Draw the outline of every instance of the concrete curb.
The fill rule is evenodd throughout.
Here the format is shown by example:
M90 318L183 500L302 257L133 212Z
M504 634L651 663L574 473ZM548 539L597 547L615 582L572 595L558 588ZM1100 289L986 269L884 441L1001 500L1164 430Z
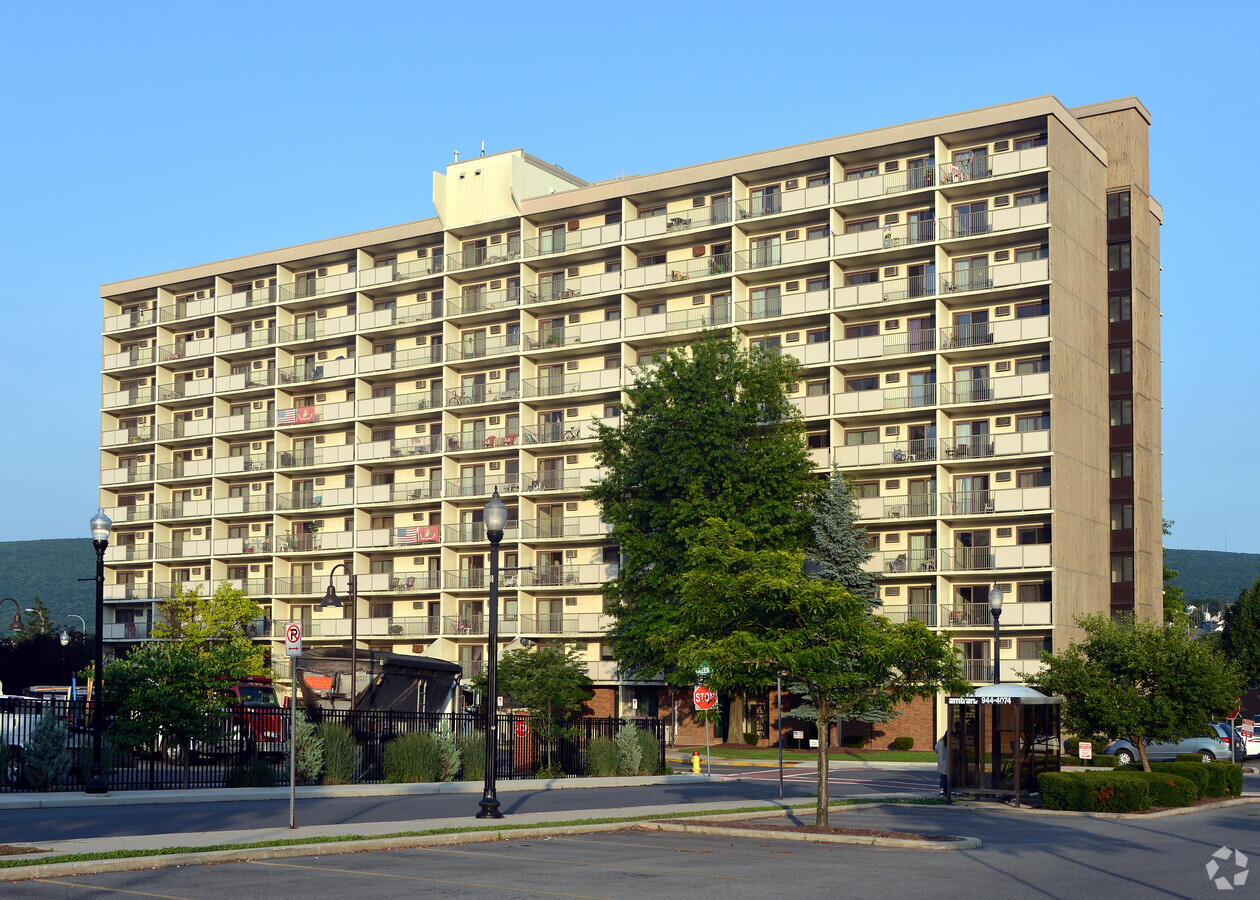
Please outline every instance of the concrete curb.
M44 809L110 806L153 805L279 800L288 800L290 790L287 786L272 788L209 788L181 790L130 791L91 795L79 792L59 794L0 794L0 812L9 809ZM296 794L299 800L359 797L403 797L445 794L480 794L483 790L482 782L478 781L416 784L383 784L297 787ZM516 793L529 791L648 786L652 785L708 782L710 777L687 774L630 777L547 779L518 779L498 781L497 793Z
M1020 808L1006 807L1009 811L1016 813L1029 813L1038 815L1078 817L1127 820L1149 820L1188 815L1218 810L1232 806L1260 802L1260 796L1252 795L1245 795L1240 797L1223 799L1211 804L1200 806L1166 809L1154 812L1142 813L1116 813L1063 810L1048 810L1037 807L1021 806Z

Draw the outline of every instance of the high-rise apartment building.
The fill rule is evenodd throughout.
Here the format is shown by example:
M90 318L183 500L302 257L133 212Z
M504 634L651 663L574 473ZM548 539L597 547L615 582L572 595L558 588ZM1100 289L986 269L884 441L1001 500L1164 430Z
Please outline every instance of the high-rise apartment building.
M1148 112L1134 97L1070 110L1049 96L644 176L589 183L519 151L458 161L433 177L437 218L105 285L100 501L116 523L107 559L106 638L117 646L148 639L157 604L178 582L211 590L223 579L243 588L268 611L256 639L278 646L283 621L303 621L309 644L348 642L350 610L318 608L332 568L343 562L357 575L359 646L457 660L471 675L486 655L486 543L481 508L496 487L511 509L503 560L502 594L502 638L584 642L601 712L656 711L656 689L620 684L605 633L601 583L616 574L619 556L583 487L597 480L591 422L615 420L624 387L657 350L712 328L733 328L743 341L795 356L805 369L795 395L820 472L835 464L854 477L874 544L885 615L919 619L951 634L975 682L993 678L993 644L987 594L995 582L1005 590L1000 665L1004 681L1033 665L1041 648L1066 646L1081 612L1156 614L1161 597L1159 207L1148 192Z

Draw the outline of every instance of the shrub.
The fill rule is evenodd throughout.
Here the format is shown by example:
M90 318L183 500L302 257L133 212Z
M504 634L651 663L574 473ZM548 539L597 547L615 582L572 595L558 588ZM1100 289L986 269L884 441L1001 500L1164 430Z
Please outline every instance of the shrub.
M461 750L454 734L449 728L440 727L436 736L442 760L441 781L455 781L460 770L461 760Z
M1074 756L1063 754L1060 758L1060 764L1063 766L1084 766L1085 762Z
M643 729L636 729L636 735L640 751L640 765L638 774L647 776L659 774L660 762L660 743L656 734L649 730Z
M639 729L632 725L628 725L618 732L615 741L617 746L619 759L616 774L623 776L633 776L638 774L642 760L642 756L637 736Z
M1150 786L1143 774L1126 772L1088 773L1058 773L1048 772L1039 776L1038 782L1043 804L1048 809L1123 813L1144 810L1150 807Z
M845 736L842 742L844 747L859 749L866 747L867 739L862 736L854 735L852 736Z
M237 764L228 770L225 780L225 786L231 788L254 787L274 787L277 781L275 772L269 764L263 759L255 758L248 762Z
M586 771L588 775L599 777L615 776L618 772L620 757L619 745L611 739L602 737L595 737L590 740L587 749L587 758Z
M296 734L296 778L303 783L314 783L318 781L324 769L324 745L317 735L316 728L309 720L304 709L297 707L294 711L294 730ZM287 740L285 746L285 755L287 760L289 749Z
M1149 785L1151 806L1164 807L1187 807L1193 805L1199 797L1198 790L1194 782L1183 776L1165 772L1142 773Z
M1180 762L1201 763L1202 761L1200 754L1194 753L1181 753L1175 755L1175 761Z
M893 739L893 746L895 750L908 751L912 749L914 745L914 741L913 737L905 736L899 736Z
M73 760L67 747L68 730L64 721L50 711L42 714L32 729L30 738L23 751L27 781L40 790L47 790L64 779L72 770Z
M81 784L85 785L90 781L93 753L91 745L77 747L74 755L73 774L76 780ZM104 777L108 780L116 770L115 757L115 749L111 741L102 739L102 769ZM2 765L0 771L3 771Z
M465 781L482 781L485 777L485 731L474 731L460 736L457 743L461 761L461 778Z
M323 748L324 766L324 783L332 785L356 783L361 775L363 756L363 750L345 725L333 722L324 722L317 727L316 731Z
M1211 772L1215 771L1221 773L1224 790L1219 796L1240 796L1242 792L1243 778L1242 766L1240 764L1222 761L1215 761L1207 764L1206 768Z
M745 744L751 747L756 747L759 742L759 735L751 732L745 732L743 735L743 740Z
M423 732L414 732L400 735L388 743L384 749L384 780L388 783L403 783L436 782L441 780L444 766L443 752L434 734Z
M540 779L556 779L564 777L563 767L559 761L553 761L552 763L540 766L535 776Z
M1118 763L1118 759L1115 755L1099 754L1093 754L1092 758L1089 762L1090 765L1096 767L1115 767Z

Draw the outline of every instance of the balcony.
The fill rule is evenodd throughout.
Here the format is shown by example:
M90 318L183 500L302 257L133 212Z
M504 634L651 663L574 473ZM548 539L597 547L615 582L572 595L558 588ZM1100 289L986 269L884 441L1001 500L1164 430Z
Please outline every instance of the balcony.
M498 490L501 494L516 493L519 489L519 479L514 473L501 478L469 475L464 477L453 479L447 479L445 487L445 495L447 499L481 496L489 496L494 490Z
M151 384L141 386L134 386L111 392L107 392L103 396L102 404L104 409L134 406L154 403L155 389Z
M414 481L390 484L361 485L356 489L358 494L358 504L363 505L428 500L436 500L442 497L442 481Z
M621 224L599 225L562 231L548 232L537 239L524 241L524 258L531 258L556 254L609 245L621 241Z
M939 329L940 337L940 347L943 352L1027 341L1046 340L1049 336L1049 316L1026 318L943 328Z
M324 579L317 579L311 576L303 576L294 578L281 577L273 579L275 595L313 595L324 591ZM304 636L309 633L304 626Z
M220 393L233 393L248 390L275 386L276 380L276 374L274 368L251 368L250 371L214 378L215 392Z
M835 288L835 306L843 308L886 302L901 301L932 297L936 294L936 274L924 274L901 278L857 284L848 284Z
M275 494L276 510L281 511L327 507L345 507L354 505L354 488L322 488L318 490L311 489Z
M148 442L153 440L153 429L151 425L146 425L129 428L116 429L102 433L102 447L112 447L122 445Z
M1045 226L1048 221L1048 203L1043 202L1020 206L999 208L980 213L963 214L936 219L940 241L951 241L1031 227Z
M103 588L103 599L107 602L123 602L141 600L166 599L170 593L155 591L155 585L148 583L131 583L129 584L106 584Z
M173 500L157 504L157 519L168 520L184 518L209 518L211 514L211 502L208 498L199 500Z
M357 276L354 271L325 276L305 277L300 274L292 284L280 285L280 300L289 301L333 294L353 292L357 286Z
M735 202L737 218L741 220L822 207L829 205L831 193L830 186L826 185L817 186L785 191L767 196L752 197Z
M892 605L885 603L878 613L896 624L900 624L913 621L921 622L930 627L935 627L938 623L938 607L934 604L902 604Z
M931 407L937 405L937 384L923 384L861 391L849 391L833 394L834 415L838 415Z
M537 333L524 336L527 350L543 350L592 343L599 343L618 340L621 334L621 322L617 320L592 322L576 326L571 325L560 327L540 328Z
M129 623L104 623L103 640L108 641L147 640L152 637L152 623L141 621Z
M513 382L503 381L464 385L457 388L447 388L446 393L446 406L464 406L490 402L505 402L518 400L522 394L519 380Z
M441 409L443 405L443 395L440 389L406 394L399 396L373 397L358 401L358 416L365 417L408 413L431 409Z
M521 345L518 335L509 335L486 337L483 333L447 343L445 353L447 362L463 361L519 353Z
M464 522L444 526L445 541L453 543L471 543L484 544L487 540L486 530L483 522ZM509 542L514 542L518 540L520 529L520 522L516 520L510 520L505 524L503 540Z
M390 351L357 356L357 370L360 375L364 375L379 372L393 371L438 364L443 361L443 345L439 343L432 343L427 346L416 347L401 351Z
M999 402L1050 394L1049 372L948 382L938 384L941 405Z
M290 553L352 549L354 544L354 533L349 531L330 531L321 533L295 532L278 534L274 537L275 553Z
M107 371L123 368L150 365L154 363L156 350L153 346L143 348L133 347L121 352L106 354L103 360L103 368Z
M212 354L215 350L213 337L197 340L179 340L174 344L158 347L156 351L156 358L158 362L170 362Z
M442 274L444 257L440 254L399 262L395 262L360 270L358 274L358 286L363 288L385 285L408 280Z
M214 426L214 420L208 416L203 418L180 419L168 424L158 425L158 439L164 441L209 436L213 434Z
M524 301L529 305L620 291L622 284L621 271L614 272L596 273L568 278L557 275L548 280L524 287Z
M943 187L968 183L974 181L1001 177L1047 167L1047 146L1041 146L1020 150L959 159L940 163L938 167L938 184Z
M626 241L639 240L725 224L731 221L731 205L729 201L711 205L678 210L671 214L647 216L627 221L624 226Z
M739 322L760 320L782 316L794 316L811 313L826 312L829 307L829 293L824 289L783 295L773 302L760 301L740 302L735 305L735 321Z
M522 572L521 575L526 579L523 583L536 587L587 586L598 586L617 577L619 566L615 564L594 563L581 565L537 565L532 572Z
M314 405L308 405L279 409L275 410L276 428L299 427L318 423L355 418L355 401L341 401Z
M736 252L734 258L736 272L759 269L825 259L831 257L830 238L822 237L812 239L792 241L771 247L759 248Z
M105 510L107 514L115 524L148 521L153 519L157 509L155 504L133 504L133 505L109 507Z
M355 456L359 462L384 459L397 459L429 455L441 452L441 435L428 435L367 442L355 445Z
M214 556L239 555L245 555L261 553L269 553L274 550L275 542L272 538L264 536L256 537L241 537L217 538L212 540L213 552Z
M357 315L344 312L340 315L330 315L324 318L310 318L279 329L279 341L283 343L297 341L306 341L354 334L357 327Z
M568 443L594 440L596 435L594 426L584 426L575 422L566 423L546 423L524 427L522 431L521 440L524 445Z
M564 538L605 538L611 531L611 527L597 516L572 516L574 517L554 518L522 521L520 525L520 536L523 541L542 540Z
M209 558L211 554L211 540L186 540L160 543L155 545L154 559L158 560L197 559Z
M458 452L509 447L516 445L518 437L518 431L509 432L504 428L495 429L471 428L455 433L445 435L446 452Z
M1051 544L1028 544L1011 546L942 548L940 552L941 571L961 571L965 572L1035 568L1048 568L1051 564Z
M153 481L154 467L149 465L130 465L111 469L102 470L101 485L106 486L125 484L134 484Z
M644 336L696 330L730 324L731 316L729 307L722 307L687 309L666 313L659 313L638 316L623 320L626 339Z
M991 662L986 659L975 660L969 659L961 661L964 679L974 684L980 684L993 683L993 667Z
M248 454L234 455L223 457L216 457L213 461L214 474L218 476L246 472L260 472L270 470L274 465L275 458L273 454L262 452Z
M517 286L513 288L489 291L465 289L461 295L447 300L447 316L456 316L516 307L521 304L521 288Z
M955 517L1049 510L1051 498L1049 485L1044 487L1007 489L1003 490L964 491L940 494L941 516Z
M214 378L207 377L194 380L179 381L157 385L157 399L162 402L183 399L189 399L199 397L210 397L214 391Z
M533 379L524 379L521 383L521 396L525 398L555 397L594 391L618 390L622 384L621 369L613 369L599 369L556 376L550 376Z
M272 428L274 421L274 412L265 410L261 411L254 410L247 413L232 415L215 419L215 432L219 435L230 434L240 432Z
M842 361L900 356L935 351L937 344L935 330L923 330L899 332L838 340L834 342L836 361ZM986 326L973 326L980 329Z
M103 331L107 333L157 324L157 308L151 307L146 309L134 310L117 315L104 317Z
M521 258L521 250L519 242L508 241L483 247L470 247L446 256L446 271L450 273L486 266L499 265L516 261Z
M426 300L400 305L392 305L360 314L358 318L360 331L367 331L431 320L441 318L443 314L443 300Z
M429 526L408 526L363 530L355 533L355 543L359 549L391 547L417 546L436 544L440 541L440 528L436 525Z
M384 590L394 593L433 592L441 589L441 573L437 571L429 571L418 570L414 571L396 572L388 574ZM365 590L361 583L360 590ZM376 588L365 588L371 590Z
M1047 281L1049 277L1049 259L1037 259L1030 261L957 269L941 274L940 279L941 293L947 295L995 290Z
M586 613L552 614L523 614L518 617L518 633L523 634L603 635L615 624L613 617L600 613L588 612Z
M215 299L213 291L199 291L200 297L189 295L178 299L174 305L161 307L159 311L159 321L163 323L172 322L184 319L213 316L215 312Z
M937 548L923 548L906 551L891 550L875 553L863 566L864 571L879 574L920 574L937 572L938 552Z
M163 480L194 477L203 478L211 476L212 472L212 460L208 458L200 459L175 459L168 463L158 464L157 473L158 480Z
M272 327L251 328L246 325L243 330L226 335L220 335L215 337L215 353L223 354L273 346L276 340L276 329Z
M1045 454L1051 450L1050 430L1010 432L996 434L952 437L944 437L939 440L942 457L947 460L963 460L1033 454Z
M820 417L829 415L830 398L824 394L810 396L796 397L789 397L787 401L806 418Z
M987 602L965 602L960 601L952 604L942 604L940 625L954 627L992 627L991 609ZM1052 602L1016 602L1004 604L1000 618L1001 626L1049 626L1053 624Z
M833 451L833 459L836 465L845 468L899 464L933 463L937 456L937 439L926 439L877 443L847 444L835 447Z
M355 360L351 358L340 358L316 364L308 363L277 370L278 382L281 385L299 384L318 381L326 378L343 377L352 377L355 373Z
M891 519L933 517L937 515L937 495L925 495L912 497L882 498L877 497L861 498L858 502L859 516L864 519Z
M936 239L935 220L929 219L925 221L909 222L861 231L838 234L832 238L833 254L837 256L844 256L929 243Z
M653 265L636 267L623 272L625 286L627 290L721 275L728 275L732 270L733 259L730 253L712 256L688 259L681 259Z
M603 471L596 467L575 469L547 470L522 474L522 490L526 493L556 491L564 490L569 491L579 490L602 481Z
M274 303L277 296L277 288L273 286L261 286L216 297L215 302L216 311L221 314L241 309L257 307Z

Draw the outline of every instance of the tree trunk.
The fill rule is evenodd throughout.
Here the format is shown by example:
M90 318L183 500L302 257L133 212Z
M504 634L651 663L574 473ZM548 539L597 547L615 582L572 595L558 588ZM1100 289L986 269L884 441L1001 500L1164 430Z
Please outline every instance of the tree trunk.
M816 827L829 827L829 763L828 750L830 727L830 719L825 715L821 703L819 709L817 720L818 741Z
M1151 772L1151 766L1146 751L1145 743L1140 736L1130 736L1129 739L1136 749L1139 755L1144 772Z

